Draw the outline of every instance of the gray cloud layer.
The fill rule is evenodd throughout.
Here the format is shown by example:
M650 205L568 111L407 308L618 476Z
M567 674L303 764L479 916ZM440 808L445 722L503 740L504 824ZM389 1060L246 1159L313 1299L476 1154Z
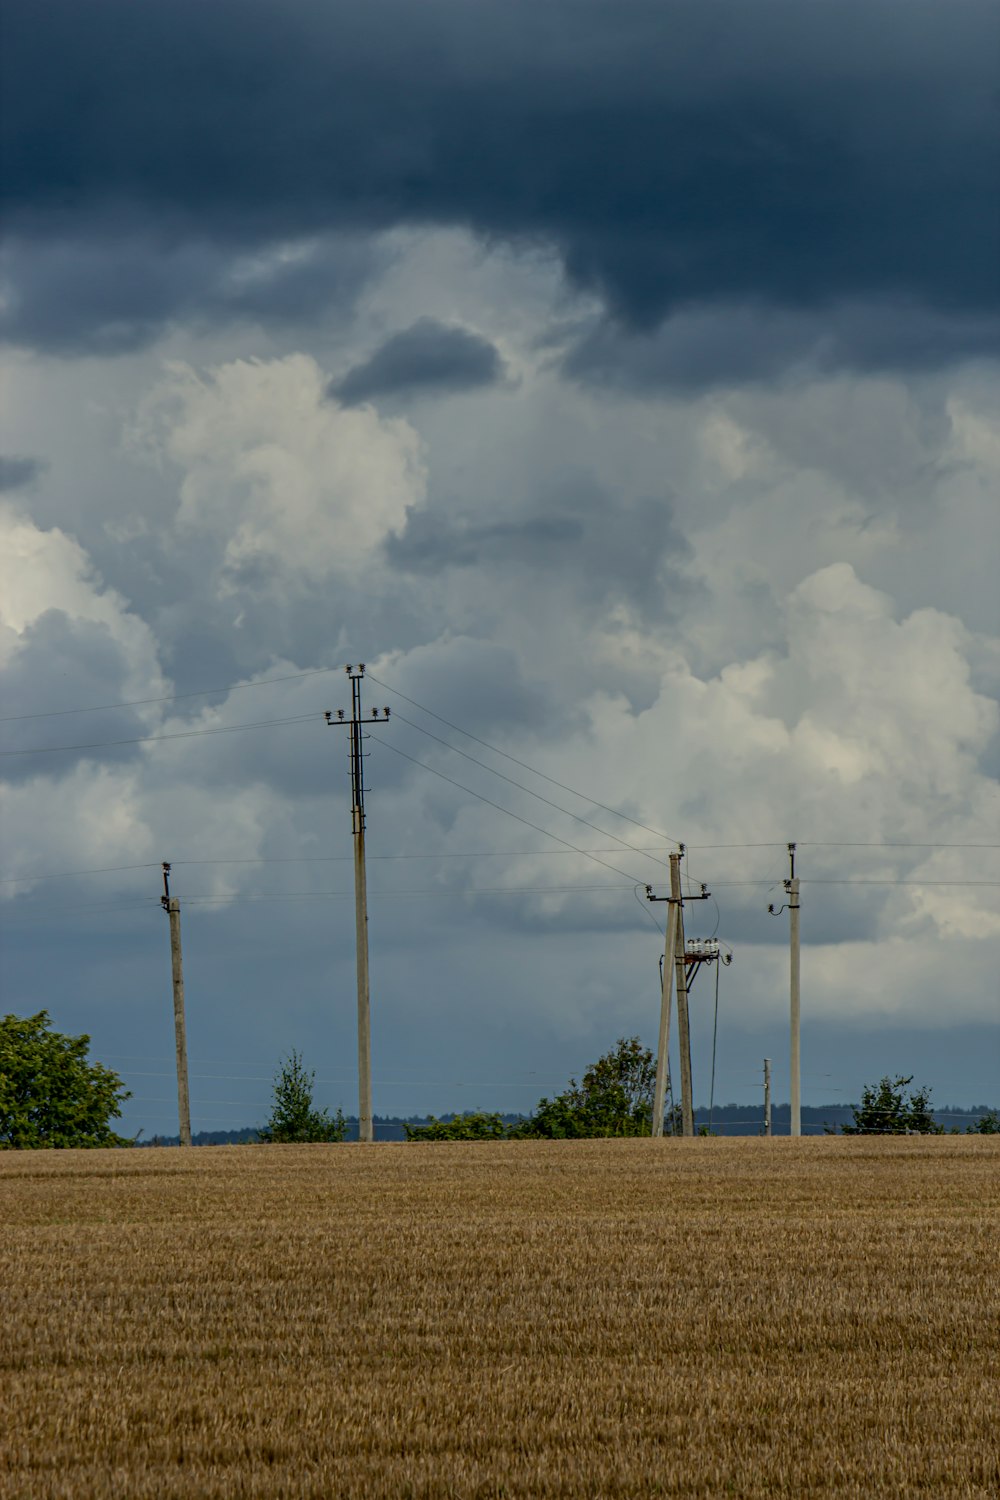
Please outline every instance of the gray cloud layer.
M720 299L816 308L847 300L904 300L951 316L997 306L1000 251L996 58L1000 13L984 0L944 8L935 0L850 0L678 3L545 0L541 3L373 0L363 6L267 0L156 0L138 7L126 0L50 0L42 14L32 0L10 0L6 25L6 190L11 228L31 240L57 227L97 239L151 231L167 258L192 237L240 247L336 229L374 230L401 223L459 223L483 235L552 243L575 284L597 291L615 313L637 326L653 326L674 308ZM125 277L73 302L79 320L88 301L121 298L129 322L163 318L165 300L205 300ZM29 340L45 335L25 314L13 334ZM89 310L97 326L115 322L106 306Z
M36 459L29 457L0 454L0 493L26 488L38 477L44 466Z
M30 236L13 238L0 257L0 272L11 293L0 313L0 335L9 342L63 354L86 352L115 355L144 347L169 323L220 324L248 321L259 325L303 327L332 305L348 310L364 284L383 262L371 245L349 237L305 244L289 254L269 241L246 253L237 247L193 239L166 245L148 234L90 238L86 234L38 240Z

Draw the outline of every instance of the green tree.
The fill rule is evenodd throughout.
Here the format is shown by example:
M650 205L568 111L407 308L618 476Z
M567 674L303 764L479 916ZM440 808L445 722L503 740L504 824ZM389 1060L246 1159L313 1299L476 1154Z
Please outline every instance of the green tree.
M407 1141L474 1141L504 1139L508 1134L508 1128L500 1115L496 1113L469 1112L446 1120L431 1116L426 1124L403 1123Z
M123 1102L131 1097L118 1074L98 1063L88 1063L89 1035L69 1036L52 1031L48 1012L43 1010L26 1019L9 1014L0 1021L0 1148L16 1149L131 1146L133 1142L112 1132L110 1121L121 1116Z
M560 1139L617 1136L645 1136L651 1133L652 1102L656 1069L653 1054L642 1046L638 1037L619 1039L614 1049L597 1060L584 1074L580 1084L571 1078L567 1089L553 1099L543 1098L529 1119L511 1128L511 1137Z
M912 1076L882 1077L877 1086L867 1085L863 1091L860 1105L852 1106L854 1124L841 1126L843 1134L942 1134L944 1128L935 1121L931 1112L930 1091L927 1087L905 1092L913 1080Z
M966 1128L966 1133L992 1134L1000 1134L1000 1113L996 1110L989 1110Z
M269 1120L259 1133L260 1141L270 1143L343 1142L346 1132L346 1122L340 1108L332 1119L327 1109L317 1110L313 1104L314 1072L307 1072L300 1054L293 1050L288 1058L280 1064L274 1078L272 1111Z

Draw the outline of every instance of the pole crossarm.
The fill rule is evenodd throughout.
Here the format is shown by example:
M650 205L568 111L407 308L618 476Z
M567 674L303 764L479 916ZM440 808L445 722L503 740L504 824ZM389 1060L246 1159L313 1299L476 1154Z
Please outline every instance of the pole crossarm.
M328 727L349 727L351 731L350 746L353 800L352 815L355 832L363 831L365 826L363 764L364 759L362 725L370 723L382 723L390 719L390 708L374 709L369 716L363 714L361 684L365 675L365 664L361 662L356 668L349 663L344 669L352 684L352 705L351 716L347 717L345 710L327 711L324 716Z
M653 886L645 885L646 899L653 903L664 902L670 904L675 904L683 907L687 902L711 899L712 894L703 883L699 894L676 897L672 895L658 896L653 893Z

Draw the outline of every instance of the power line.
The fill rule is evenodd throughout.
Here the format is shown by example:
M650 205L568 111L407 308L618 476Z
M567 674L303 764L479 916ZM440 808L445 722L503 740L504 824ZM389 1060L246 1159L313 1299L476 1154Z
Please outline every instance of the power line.
M454 859L564 857L575 849L528 849L512 850L433 851L418 853L368 854L368 861L388 861ZM251 866L341 863L352 861L350 855L335 856L257 857L206 859L183 859L170 861L173 867ZM19 877L0 878L0 885L29 884L47 880L160 868L160 861L140 864L58 872L49 872ZM614 848L599 848L584 851L589 854L614 853ZM653 855L660 853L659 848L641 851Z
M508 809L432 767L403 751L396 746L375 736L370 736L374 741L414 764L423 768L443 780L501 812L552 839L579 854L588 858L622 876L633 886L637 883L634 876L582 849L539 825Z
M251 688L259 688L342 671L340 666L304 671L256 681L232 683L215 688L116 703L15 715L0 716L0 723L20 721L106 711L213 696Z
M1000 849L1000 843L972 843L880 841L856 842L820 841L799 841L800 847L888 848L945 849Z
M160 867L158 862L112 867L97 868L20 877L12 877L0 879L0 884L23 884L52 879L71 878L78 876L85 876L108 873L117 873L142 870Z
M122 739L64 745L33 747L15 750L0 750L0 756L7 757L114 747L185 738L224 734L251 729L315 721L316 715L309 714L285 718L234 725Z
M975 886L994 887L1000 886L999 880L962 879L912 880L907 878L887 879L860 877L842 878L802 877L800 883L814 885L838 885L842 884L859 885L909 886L938 888Z
M555 786L644 830L677 845L682 842L659 830L653 828L542 772L528 763L473 734L368 672L369 679L441 723ZM1000 848L1000 843L986 843L875 841L861 842L802 840L799 844L810 847L937 848L971 849L978 848L991 849ZM697 850L787 847L787 840L719 844L685 844L689 850ZM438 738L400 715L396 716L431 738ZM438 741L460 754L465 753L443 741ZM473 761L488 770L492 769L483 762Z
M913 880L906 878L884 878L850 877L841 878L801 877L801 885L847 885L858 886L867 885L890 886L912 886L926 888L940 888L973 886L1000 887L1000 880L957 879ZM739 887L762 886L769 887L781 882L767 878L713 881L714 889Z
M642 849L613 834L528 787L437 736L398 713L395 718L478 766L564 815L572 818L604 836L615 838L618 845L633 852L649 855L650 851ZM657 859L656 863L663 863Z
M93 905L78 905L54 907L47 907L40 911L33 908L26 910L21 906L7 913L10 919L16 918L18 925L40 925L46 923L50 918L63 916L97 912L136 915L141 908L145 913L154 909L154 898L126 902L119 901Z
M518 765L544 780L577 797L654 835L676 845L680 842L662 831L644 824L617 809L604 804L542 772L528 763L493 745L450 721L369 673L370 680L419 709L426 714L486 748Z
M367 855L369 861L397 861L467 859L501 859L565 857L570 853L582 852L571 846L557 849L475 850L447 850ZM253 866L341 863L350 862L351 855L334 856L244 857L226 857L202 859L178 859L170 862L176 867ZM44 872L18 877L0 877L0 885L33 884L42 881L161 868L158 860L115 867L98 867L58 872ZM780 876L737 881L712 881L717 887L749 884L768 885L780 883ZM626 844L623 846L654 858L665 852L663 846L640 847ZM783 844L760 845L687 846L694 849L727 848L787 847ZM1000 845L957 845L915 845L906 847L949 848L992 848ZM598 847L582 851L588 855L617 852L616 848ZM812 883L822 883L821 877L802 877ZM946 885L963 883L944 879L940 883ZM862 883L860 878L844 883ZM904 883L899 880L880 883Z
M450 888L412 888L377 890L370 893L375 898L406 897L442 898L453 900L459 895L471 896L503 894L521 895L602 892L621 892L625 888L618 884L591 883L583 886L547 885L531 887L465 887L460 891ZM216 895L209 893L185 893L182 901L193 906L342 899L353 897L350 891L315 890L311 891ZM802 884L866 886L877 885L891 887L906 886L929 889L956 887L1000 888L1000 881L982 880L870 880L862 878L831 880L803 878ZM15 908L19 921L38 921L61 914L106 911L119 912L149 909L158 903L158 898L150 897L130 901L46 908L40 912ZM770 887L776 883L766 879L713 882L715 889L738 887ZM617 874L626 874L602 860L593 860ZM592 851L574 849L567 850L594 859ZM628 877L634 894L642 884ZM562 851L536 851L542 853Z
M618 884L592 884L580 886L495 887L465 887L461 890L424 888L378 890L369 892L373 898L407 897L445 898L453 901L459 895L469 897L483 895L509 894L514 895L601 892L622 892L625 888ZM188 894L183 899L185 905L203 905L327 899L353 899L353 891L309 891L285 893L267 893L247 896L240 894L224 895Z
M838 841L796 840L798 847L831 848L877 848L926 849L1000 849L1000 843L871 841L860 842ZM765 848L787 848L787 841L779 841L703 844L686 844L687 849L700 851L713 850L735 850Z

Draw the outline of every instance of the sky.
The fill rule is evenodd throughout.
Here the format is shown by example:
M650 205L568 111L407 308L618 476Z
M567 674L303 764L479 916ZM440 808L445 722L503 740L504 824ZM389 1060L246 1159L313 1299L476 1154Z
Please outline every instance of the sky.
M668 852L684 846L690 935L720 937L733 963L701 973L691 995L696 1104L731 1102L760 1100L764 1056L773 1058L775 1099L788 1099L788 914L778 914L792 840L802 883L803 1102L848 1102L884 1073L913 1075L941 1106L1000 1102L1000 426L1000 10L976 0L391 0L45 0L7 0L1 88L5 241L1 268L0 904L4 1009L80 1033L133 1090L122 1125L147 1137L176 1130L169 947L159 864L181 900L193 1129L234 1129L266 1118L274 1069L294 1048L316 1074L317 1103L357 1110L350 777L345 734L322 717L351 703L344 665L366 663L365 706L392 709L366 740L374 1101L378 1115L530 1107L626 1035L656 1044L663 924Z

